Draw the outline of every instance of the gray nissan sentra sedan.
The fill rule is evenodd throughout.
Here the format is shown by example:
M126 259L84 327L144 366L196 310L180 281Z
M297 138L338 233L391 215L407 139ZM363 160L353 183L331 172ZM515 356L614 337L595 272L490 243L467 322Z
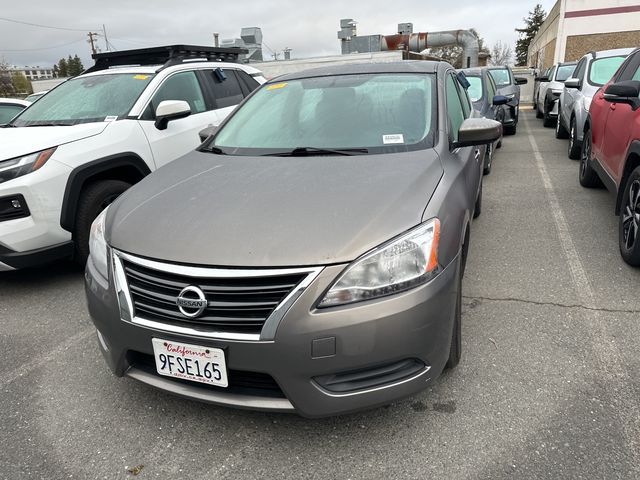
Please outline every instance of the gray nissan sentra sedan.
M184 397L227 406L275 411L294 411L309 417L333 415L381 405L424 390L444 369L458 364L461 350L461 285L473 218L481 212L483 146L500 138L500 123L478 117L450 64L434 62L406 62L323 68L284 76L259 87L197 150L165 166L126 192L96 219L92 227L86 285L89 310L97 331L98 343L112 371ZM180 119L167 117L168 128Z

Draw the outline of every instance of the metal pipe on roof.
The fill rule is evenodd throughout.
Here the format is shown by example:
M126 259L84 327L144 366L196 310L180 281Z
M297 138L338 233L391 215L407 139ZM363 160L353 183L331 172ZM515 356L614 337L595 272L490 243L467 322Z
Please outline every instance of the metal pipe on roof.
M381 36L381 51L400 50L404 50L419 53L428 48L439 47L450 45L460 45L463 49L463 68L475 67L478 65L479 45L477 37L470 30L454 30L450 31L430 32L423 32L407 34L398 34Z

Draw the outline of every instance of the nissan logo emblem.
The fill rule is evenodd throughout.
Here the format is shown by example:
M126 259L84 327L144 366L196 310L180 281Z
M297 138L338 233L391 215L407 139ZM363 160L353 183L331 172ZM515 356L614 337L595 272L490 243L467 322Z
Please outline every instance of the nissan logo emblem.
M201 315L207 307L208 303L203 291L198 286L186 286L179 294L176 300L176 303L181 313L186 317L191 318L195 318Z

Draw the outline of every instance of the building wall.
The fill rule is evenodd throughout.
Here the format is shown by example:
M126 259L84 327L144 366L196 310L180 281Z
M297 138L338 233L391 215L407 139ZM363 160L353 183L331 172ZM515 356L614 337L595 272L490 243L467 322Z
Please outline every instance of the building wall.
M580 35L568 36L565 51L565 61L579 60L582 56L590 51L596 51L640 46L640 30L628 32L601 33L586 35Z
M558 1L547 15L547 18L541 27L538 33L529 46L528 66L541 70L551 66L547 63L553 64L553 59L555 55L555 48L558 32L560 20L560 11L561 1ZM551 60L547 60L550 54ZM549 48L551 48L551 52L549 54Z
M597 50L640 46L640 0L558 0L554 6L536 37L532 40L529 51L529 65L542 69L558 62L575 60L590 50ZM554 49L551 61L548 48ZM555 43L551 43L555 37Z

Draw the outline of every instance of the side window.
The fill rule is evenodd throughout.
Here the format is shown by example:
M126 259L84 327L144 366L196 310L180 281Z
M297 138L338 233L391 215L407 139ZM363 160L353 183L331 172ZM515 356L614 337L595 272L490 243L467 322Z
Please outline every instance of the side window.
M213 70L208 72L211 76L212 81L211 85L215 101L216 108L223 108L237 105L245 98L239 82L233 70L227 69L223 69L227 79L220 80Z
M616 82L630 80L640 80L640 51L627 60L625 66L621 70L619 74L616 79Z
M456 85L457 82L451 74L447 74L445 90L446 96L446 108L449 126L449 136L452 141L457 141L459 130L465 118L465 114L462 106L458 89Z
M574 73L573 73L572 77L577 78L582 80L586 69L587 60L588 59L584 58L579 61L579 62Z
M244 91L246 96L247 95L254 90L259 87L260 84L251 76L245 72L241 70L236 70L236 74L237 74Z
M556 78L555 77L556 67L555 66L550 69L548 76L551 82L552 81Z
M167 78L154 95L141 118L145 120L151 120L155 119L155 112L159 104L165 100L182 100L187 102L191 109L192 114L200 113L206 111L206 104L198 81L193 71L176 73Z

